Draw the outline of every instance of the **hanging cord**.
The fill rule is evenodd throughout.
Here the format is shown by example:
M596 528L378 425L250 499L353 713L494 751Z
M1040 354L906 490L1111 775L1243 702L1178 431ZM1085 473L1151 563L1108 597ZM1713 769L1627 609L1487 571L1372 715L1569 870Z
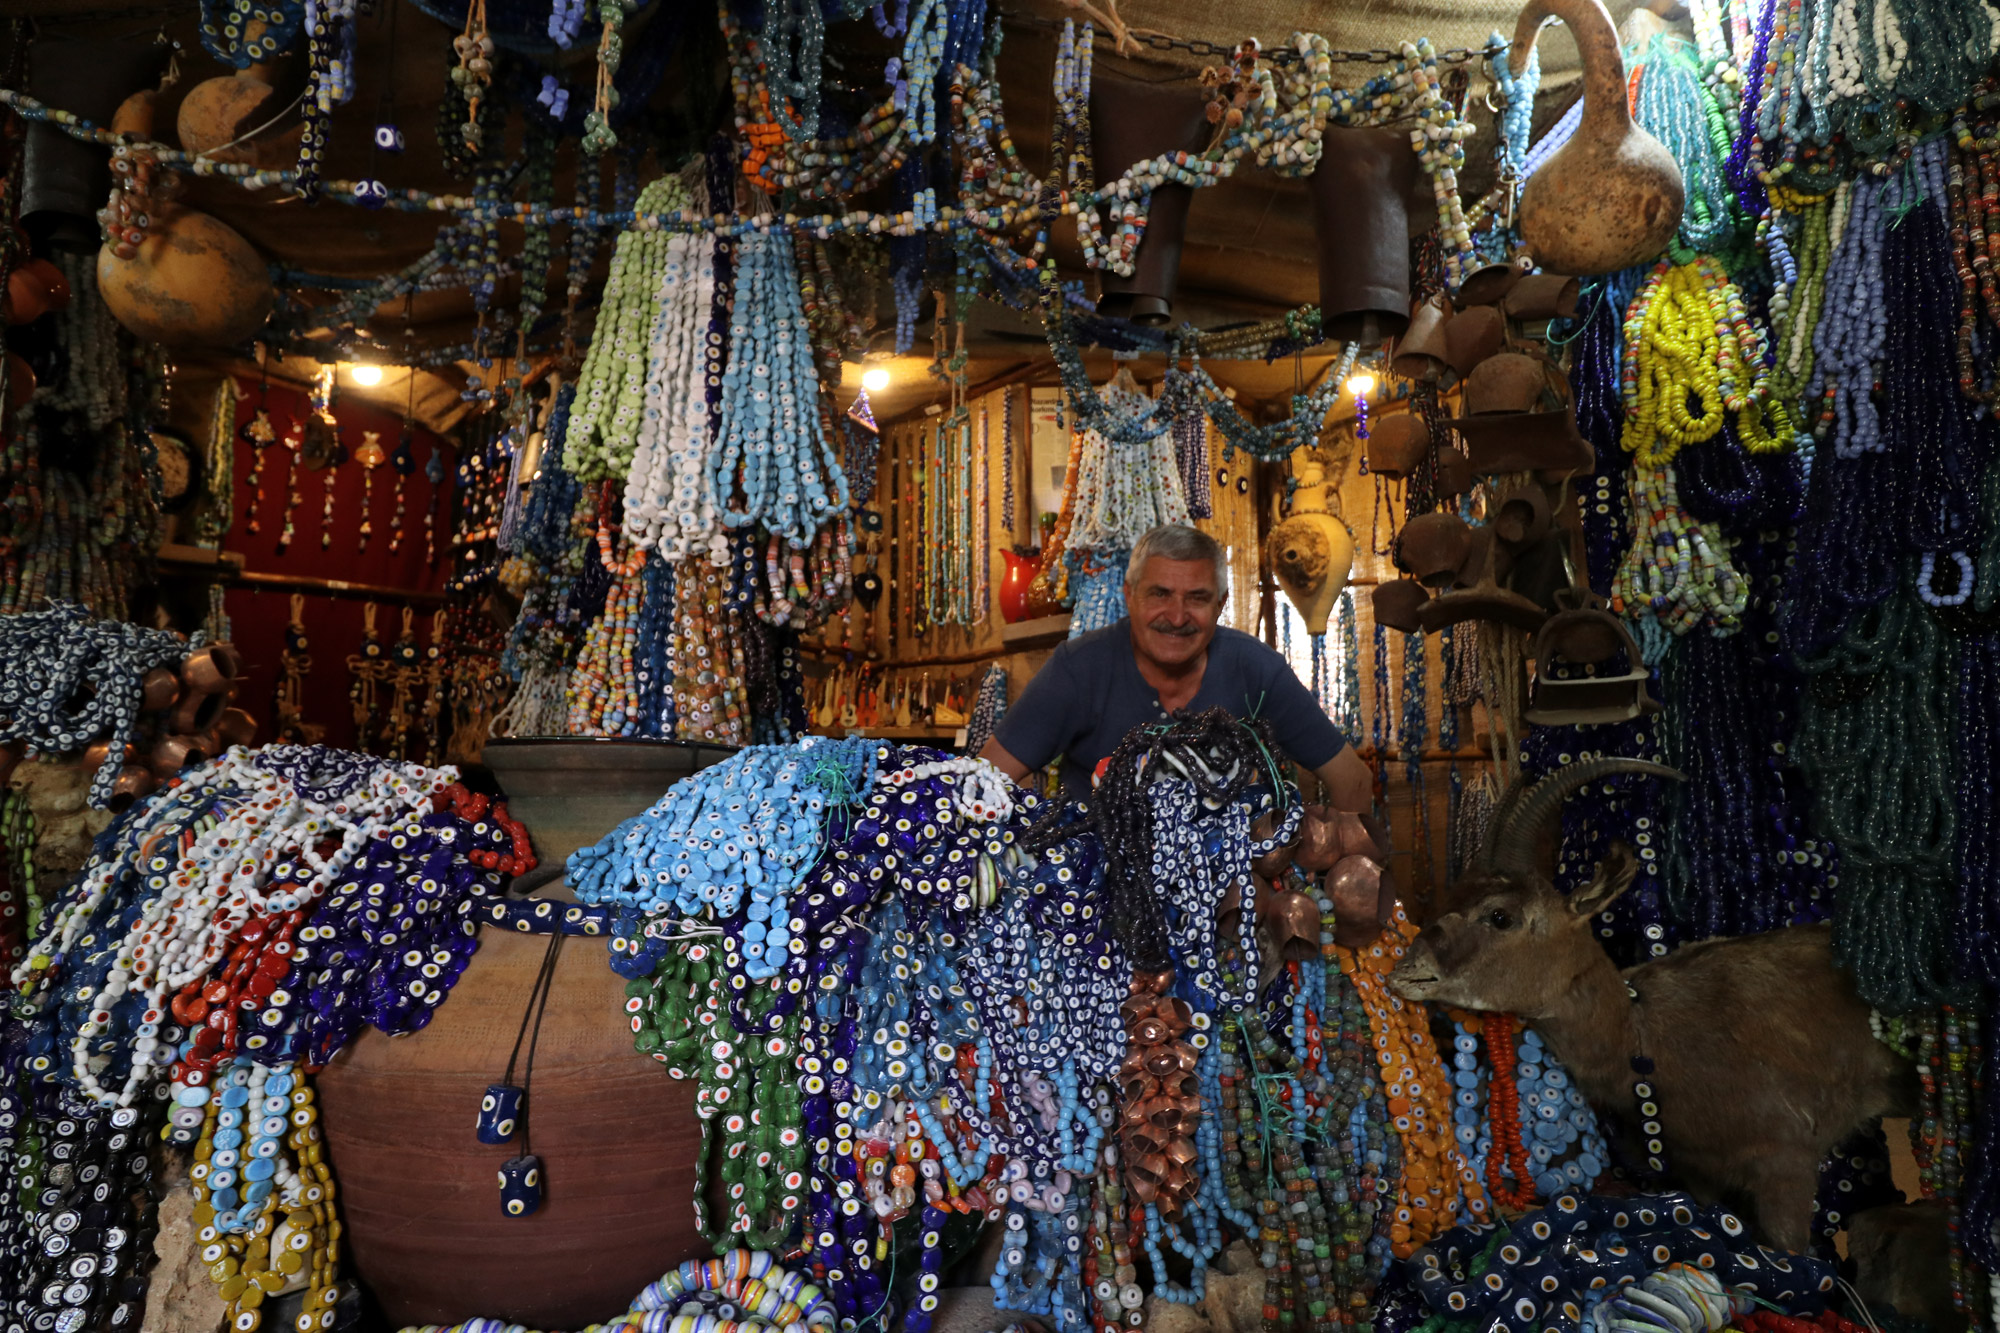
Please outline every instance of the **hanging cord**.
M524 1038L528 1040L528 1056L523 1072L520 1118L521 1157L531 1156L530 1120L532 1067L548 996L553 988L553 979L565 933L559 929L553 932L524 1013L523 1019L502 1082L512 1086L516 1061Z

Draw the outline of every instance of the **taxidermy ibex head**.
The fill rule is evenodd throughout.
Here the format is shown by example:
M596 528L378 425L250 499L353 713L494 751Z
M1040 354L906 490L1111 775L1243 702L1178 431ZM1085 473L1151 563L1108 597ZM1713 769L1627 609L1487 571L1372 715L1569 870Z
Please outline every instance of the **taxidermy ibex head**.
M1637 772L1679 778L1676 771L1625 758L1576 762L1532 787L1510 786L1497 805L1485 850L1455 909L1426 925L1390 979L1405 998L1519 1015L1533 1022L1632 1163L1645 1160L1634 1135L1634 1059L1651 1066L1667 1172L1708 1203L1747 1198L1771 1242L1795 1251L1807 1245L1820 1164L1844 1139L1883 1115L1910 1114L1916 1083L1909 1064L1872 1036L1867 1007L1834 962L1829 927L1806 924L1752 936L1694 942L1620 975L1597 938L1591 922L1630 885L1639 863L1622 845L1605 858L1592 881L1565 899L1536 866L1537 844L1570 792L1611 775Z

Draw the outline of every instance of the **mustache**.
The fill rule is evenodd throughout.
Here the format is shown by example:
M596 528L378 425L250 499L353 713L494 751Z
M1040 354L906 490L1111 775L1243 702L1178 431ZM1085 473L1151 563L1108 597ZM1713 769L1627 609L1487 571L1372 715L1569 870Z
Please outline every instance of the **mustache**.
M1148 628L1154 632L1181 637L1192 637L1200 632L1199 626L1194 625L1174 626L1157 619L1149 623Z

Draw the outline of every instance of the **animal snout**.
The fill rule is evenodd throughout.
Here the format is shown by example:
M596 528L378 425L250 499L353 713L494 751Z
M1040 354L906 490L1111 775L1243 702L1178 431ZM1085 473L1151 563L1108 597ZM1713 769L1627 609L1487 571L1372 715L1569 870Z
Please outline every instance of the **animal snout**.
M1428 997L1441 978L1441 967L1426 932L1415 940L1410 949L1389 975L1390 985L1406 999L1422 1001Z

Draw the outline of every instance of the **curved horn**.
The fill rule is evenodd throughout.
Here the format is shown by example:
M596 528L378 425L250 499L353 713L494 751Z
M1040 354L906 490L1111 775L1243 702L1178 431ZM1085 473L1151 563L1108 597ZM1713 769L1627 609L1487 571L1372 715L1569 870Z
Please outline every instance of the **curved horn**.
M1620 774L1647 774L1681 781L1685 776L1677 769L1645 761L1619 757L1605 757L1576 762L1559 769L1515 797L1511 787L1496 807L1494 820L1489 832L1490 850L1486 859L1491 868L1502 873L1533 874L1537 839L1571 793L1600 778Z
M1529 785L1524 774L1517 768L1516 772L1497 796L1487 816L1485 832L1474 863L1481 870L1491 872L1494 868L1494 859L1499 832L1510 822L1512 813Z

